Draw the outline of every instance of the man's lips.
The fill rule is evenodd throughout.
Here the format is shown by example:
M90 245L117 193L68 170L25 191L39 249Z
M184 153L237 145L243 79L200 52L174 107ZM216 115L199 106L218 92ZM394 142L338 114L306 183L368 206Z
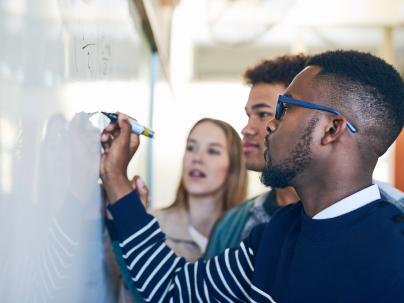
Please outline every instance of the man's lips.
M249 142L244 142L242 146L243 153L244 152L249 152L258 150L260 147L261 146L257 143Z

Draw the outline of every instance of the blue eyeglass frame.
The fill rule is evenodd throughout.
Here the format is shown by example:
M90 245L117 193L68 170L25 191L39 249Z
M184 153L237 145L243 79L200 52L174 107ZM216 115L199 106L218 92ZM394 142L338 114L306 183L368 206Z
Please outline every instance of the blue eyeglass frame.
M291 104L302 107L310 109L318 110L323 111L337 115L341 115L341 113L336 110L333 109L325 106L319 105L305 101L296 99L283 95L279 95L276 107L275 116L275 120L280 120L284 114L285 103L286 104ZM355 133L359 130L355 127L348 121L346 121L347 126L349 130L353 133Z

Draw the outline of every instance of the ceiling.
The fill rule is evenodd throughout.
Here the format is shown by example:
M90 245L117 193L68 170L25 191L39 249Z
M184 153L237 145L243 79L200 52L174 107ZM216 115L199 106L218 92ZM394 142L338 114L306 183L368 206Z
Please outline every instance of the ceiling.
M330 0L326 1L316 0L183 0L178 4L174 16L173 37L178 37L172 41L172 57L176 51L192 59L190 77L195 80L225 79L240 78L240 74L246 67L254 64L261 59L274 57L281 54L302 52L314 53L332 49L354 49L373 52L392 63L404 74L404 0ZM179 37L190 40L184 50L184 43L180 43L181 50L175 50Z

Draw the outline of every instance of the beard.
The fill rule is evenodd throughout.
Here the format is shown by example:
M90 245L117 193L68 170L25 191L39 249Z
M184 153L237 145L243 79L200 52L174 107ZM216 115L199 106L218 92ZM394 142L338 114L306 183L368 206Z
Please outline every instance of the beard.
M274 188L282 188L290 186L293 180L300 172L304 171L312 159L311 156L312 152L311 151L312 133L319 119L314 116L309 122L306 128L304 129L302 137L298 140L289 157L281 161L279 164L273 165L270 160L268 150L265 153L266 164L261 175L261 182L265 185Z

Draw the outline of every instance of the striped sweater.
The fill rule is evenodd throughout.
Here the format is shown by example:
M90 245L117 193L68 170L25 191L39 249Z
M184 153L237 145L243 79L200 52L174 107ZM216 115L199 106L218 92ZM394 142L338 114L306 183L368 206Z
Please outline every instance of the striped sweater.
M156 219L146 213L136 193L132 192L117 203L109 207L115 222L115 228L126 265L131 274L134 284L146 301L153 302L275 302L270 295L261 290L252 283L252 275L254 271L254 253L258 248L263 228L256 229L249 238L242 242L238 249L228 249L222 255L206 261L200 260L194 263L187 262L184 258L176 256L165 243L165 236L161 231Z
M156 302L275 302L288 303L297 302L324 303L336 303L379 302L388 303L404 302L404 232L404 215L396 206L382 200L377 200L350 212L330 219L315 220L306 215L301 202L280 209L267 224L256 227L247 239L242 242L238 248L228 249L222 254L207 261L200 260L195 263L188 263L182 258L176 256L165 244L165 237L154 218L146 214L136 193L131 193L109 208L114 218L114 228L116 229L124 259L137 289L147 301Z

